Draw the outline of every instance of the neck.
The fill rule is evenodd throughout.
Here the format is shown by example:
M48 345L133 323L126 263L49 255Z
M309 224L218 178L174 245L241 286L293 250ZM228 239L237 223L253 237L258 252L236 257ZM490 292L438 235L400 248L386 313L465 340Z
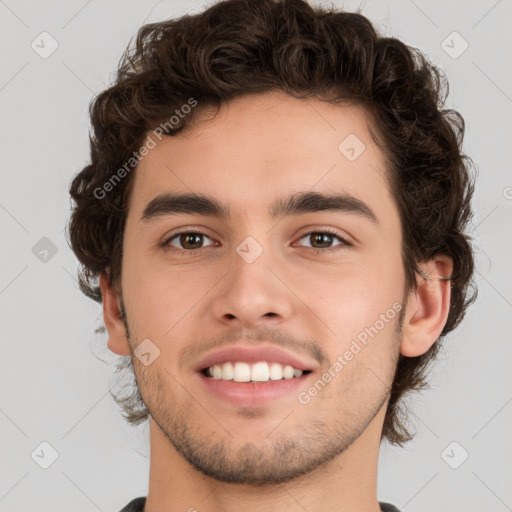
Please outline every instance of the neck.
M215 512L219 510L227 512L271 512L285 510L293 511L324 512L344 511L371 512L380 511L377 499L377 471L381 432L385 409L381 409L361 435L341 454L331 461L294 480L282 484L262 485L257 486L219 482L195 469L178 453L155 422L150 419L150 480L145 512L173 512L177 511L200 512Z

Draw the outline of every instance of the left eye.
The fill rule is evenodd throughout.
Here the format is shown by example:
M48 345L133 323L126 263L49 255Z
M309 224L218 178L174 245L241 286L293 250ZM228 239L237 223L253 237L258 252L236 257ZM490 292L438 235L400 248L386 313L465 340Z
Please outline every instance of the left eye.
M338 239L341 243L335 245L349 245L344 239L339 236L329 232L314 232L308 233L300 238L300 240L306 239L310 243L305 247L310 247L318 249L324 249L332 247L333 239Z

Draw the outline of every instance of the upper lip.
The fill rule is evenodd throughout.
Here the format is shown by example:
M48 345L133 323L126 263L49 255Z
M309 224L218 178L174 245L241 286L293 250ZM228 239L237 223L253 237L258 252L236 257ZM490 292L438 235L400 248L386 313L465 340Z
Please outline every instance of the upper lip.
M226 362L239 362L254 363L262 361L273 362L279 363L283 365L289 365L297 369L304 370L313 370L314 363L299 357L271 344L258 344L258 346L252 346L232 345L219 349L208 354L197 363L196 371L201 371L212 366Z

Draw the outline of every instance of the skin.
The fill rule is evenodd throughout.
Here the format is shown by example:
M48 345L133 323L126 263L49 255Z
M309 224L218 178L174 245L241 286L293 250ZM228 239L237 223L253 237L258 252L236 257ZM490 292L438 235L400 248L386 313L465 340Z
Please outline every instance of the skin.
M161 353L148 367L132 357L139 388L150 413L150 480L146 512L202 511L377 511L377 468L381 435L388 397L399 353L411 357L425 353L438 338L447 319L450 299L450 283L435 278L451 274L452 262L443 255L419 265L431 279L418 278L418 288L404 296L405 279L401 255L401 221L386 181L384 157L368 134L369 118L359 106L334 106L315 100L299 100L278 91L236 99L222 106L217 116L178 136L162 138L137 167L124 236L123 263L120 287L112 286L104 273L100 277L109 348L118 355L131 355L143 339L150 339ZM193 367L211 348L240 341L255 345L264 338L316 364L302 391L308 389L365 328L372 325L396 303L404 305L402 330L396 315L306 406L300 403L295 392L258 407L236 407L212 395L201 384ZM323 211L272 219L267 212L274 199L300 191L348 193L365 202L377 216L377 224L353 212ZM148 203L163 192L192 192L207 194L230 206L233 218L221 219L195 214L166 215L147 221L140 220ZM182 228L198 230L206 235L188 258L178 236L166 251L160 244ZM355 134L366 145L364 152L352 163L337 148L348 134ZM248 264L235 250L247 236L253 237L264 250L254 262ZM326 245L333 252L313 252L311 247L327 249L308 235L328 228L336 231ZM128 333L120 312L124 303Z

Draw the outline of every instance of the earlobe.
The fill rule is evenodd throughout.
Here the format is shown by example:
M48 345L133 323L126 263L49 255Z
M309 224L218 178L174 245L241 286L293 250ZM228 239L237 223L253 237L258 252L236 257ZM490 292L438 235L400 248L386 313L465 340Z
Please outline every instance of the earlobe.
M426 353L439 337L446 323L450 309L451 285L449 278L452 274L453 264L451 258L440 254L433 259L419 264L422 275L417 277L417 288L409 294L403 325L403 337L401 347L401 354L408 357L416 357Z
M119 355L131 355L131 351L124 322L122 317L121 304L120 298L112 286L108 275L101 273L99 279L99 284L101 291L103 306L103 316L108 335L108 340L107 345L111 351Z

